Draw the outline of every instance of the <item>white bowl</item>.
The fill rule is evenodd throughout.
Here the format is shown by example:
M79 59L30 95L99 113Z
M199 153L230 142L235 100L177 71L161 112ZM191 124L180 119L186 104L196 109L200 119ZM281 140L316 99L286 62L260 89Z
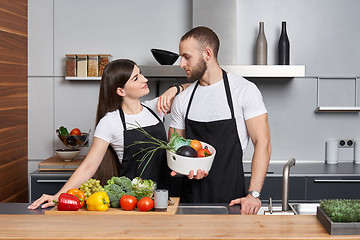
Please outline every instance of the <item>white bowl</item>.
M55 150L56 155L65 161L70 161L74 159L75 157L79 155L80 151L79 149L59 149Z
M210 152L213 155L206 157L189 157L181 156L172 152L168 150L166 151L167 157L167 163L170 169L176 172L184 175L188 175L190 171L190 170L194 170L194 172L195 176L198 169L199 169L207 171L210 171L216 152L215 148L208 144L203 142L201 142L203 148L208 148Z

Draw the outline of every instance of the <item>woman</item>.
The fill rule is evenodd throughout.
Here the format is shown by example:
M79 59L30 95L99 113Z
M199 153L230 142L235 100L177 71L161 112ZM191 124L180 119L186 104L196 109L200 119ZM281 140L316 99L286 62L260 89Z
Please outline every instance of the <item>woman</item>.
M30 205L28 209L35 209L42 204L42 208L46 208L54 205L53 200L57 200L60 194L72 188L79 188L82 183L93 177L101 180L101 184L105 185L107 180L113 176L126 176L131 179L139 175L146 164L142 164L138 169L140 155L133 159L133 155L146 146L140 145L129 146L135 141L148 140L145 135L133 128L138 124L142 127L150 134L158 139L167 140L166 134L162 120L163 114L169 111L173 98L179 93L180 88L170 87L160 98L145 102L141 105L140 98L148 94L149 90L147 83L148 81L141 73L139 69L132 60L122 59L113 61L106 66L100 84L99 100L96 119L96 129L94 135L93 143L86 157L83 162L60 190L58 193L53 196L44 194ZM147 179L151 179L157 182L159 188L167 188L169 183L170 171L166 163L166 157L165 150L158 150L152 158L142 174L142 178Z

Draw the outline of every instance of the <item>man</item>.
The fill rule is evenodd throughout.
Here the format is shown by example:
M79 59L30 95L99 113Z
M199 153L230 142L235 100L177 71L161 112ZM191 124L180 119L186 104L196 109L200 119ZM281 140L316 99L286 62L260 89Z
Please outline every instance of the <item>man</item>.
M198 169L196 176L192 170L183 180L181 195L181 202L208 203L227 203L231 206L235 204L241 204L241 214L256 214L261 205L259 197L267 171L271 153L270 136L266 109L263 102L261 94L257 87L252 83L243 78L222 70L217 61L217 56L220 43L218 37L211 29L204 27L198 27L191 30L182 37L179 47L179 53L181 57L180 67L186 71L188 80L195 82L175 98L172 107L172 117L169 132L169 137L174 132L173 127L181 135L189 139L196 139L206 142L215 147L217 152L210 173ZM254 146L254 152L252 160L251 180L247 193L244 184L244 175L242 159L244 150L248 143L250 137Z

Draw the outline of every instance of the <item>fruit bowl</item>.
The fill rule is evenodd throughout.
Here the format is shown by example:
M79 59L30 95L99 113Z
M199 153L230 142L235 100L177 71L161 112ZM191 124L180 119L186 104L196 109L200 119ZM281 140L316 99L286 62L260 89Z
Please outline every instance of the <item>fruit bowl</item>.
M151 51L154 57L157 61L159 63L162 65L172 65L175 63L179 56L178 54L169 51L158 49L151 49Z
M58 149L56 150L55 151L56 155L65 161L70 161L72 160L79 155L80 151L79 149Z
M190 170L194 170L194 174L195 176L198 169L199 169L207 171L210 171L212 164L216 154L216 151L214 147L209 144L200 141L202 145L203 148L207 148L210 152L212 154L211 156L203 157L187 157L176 154L168 150L166 150L167 158L167 163L170 169L176 172L184 175L188 175L190 171Z
M80 147L87 144L89 139L89 133L83 133L80 135L60 135L59 131L57 129L56 131L58 136L61 141L65 146L73 148L74 147Z

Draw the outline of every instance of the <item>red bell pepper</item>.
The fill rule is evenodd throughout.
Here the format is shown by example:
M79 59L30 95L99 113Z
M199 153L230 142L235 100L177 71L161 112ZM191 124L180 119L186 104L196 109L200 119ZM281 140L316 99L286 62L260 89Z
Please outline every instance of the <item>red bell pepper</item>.
M79 198L70 194L66 193L61 193L63 194L60 194L58 202L55 200L53 201L58 203L58 210L61 211L76 211L81 208L81 206Z

